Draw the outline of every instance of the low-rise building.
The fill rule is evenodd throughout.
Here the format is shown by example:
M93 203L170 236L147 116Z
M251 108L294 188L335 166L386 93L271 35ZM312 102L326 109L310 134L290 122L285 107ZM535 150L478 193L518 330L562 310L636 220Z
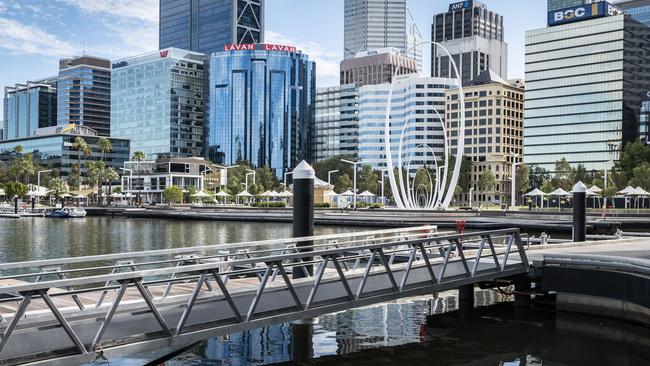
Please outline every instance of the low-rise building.
M100 137L97 132L90 128L72 124L67 126L54 126L36 129L32 136L23 138L0 141L0 161L10 161L14 154L13 150L18 145L22 146L22 154L31 153L35 161L45 168L54 170L54 174L66 179L71 176L74 165L81 159L81 174L85 175L85 163L91 161L99 161L103 159L107 165L119 169L129 159L130 149L130 140L123 138L108 138L112 145L112 151L102 154L98 144ZM91 147L91 154L87 156L73 147L77 137L81 137Z
M418 70L417 60L405 56L400 53L399 49L389 47L380 49L360 52L353 58L343 60L340 64L340 84L342 85L355 83L358 88L367 85L374 85L391 82L397 70L397 75L413 74L417 74Z
M208 190L216 184L225 185L225 179L220 179L221 170L216 167L202 157L179 158L171 157L162 157L154 161L124 161L122 181L122 193L135 196L140 195L142 202L151 203L158 203L163 202L163 193L166 188L174 185L186 192L193 190L197 191ZM206 184L207 180L211 182Z
M520 79L510 82L502 79L494 72L489 70L480 74L464 87L465 105L464 156L470 158L472 162L471 180L472 201L478 203L493 203L508 202L511 190L511 165L513 154L518 154L519 162L523 151L523 126L524 120L523 109L524 97L523 83ZM446 106L445 110L449 145L453 153L458 147L460 132L460 110L458 89L446 91ZM480 178L489 171L495 179L491 187L481 187ZM459 197L461 203L469 202L469 192L463 192Z

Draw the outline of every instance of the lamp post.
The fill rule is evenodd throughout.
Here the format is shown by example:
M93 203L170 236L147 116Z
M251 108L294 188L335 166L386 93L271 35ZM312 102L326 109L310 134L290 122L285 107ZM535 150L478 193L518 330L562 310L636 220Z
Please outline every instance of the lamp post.
M520 154L514 153L511 154L512 157L511 166L511 207L515 207L516 205L516 186L515 182L516 172L516 168L517 166L522 164L521 162L517 163L516 160L519 155Z
M472 205L472 197L474 189L472 186L469 190L469 206L471 209Z
M248 170L250 173L247 174L252 174L253 176L253 185L255 185L255 180L256 174L255 170L249 169Z
M289 175L293 175L293 172L285 172L284 175L284 187L287 192L289 190L287 184L287 176Z
M220 180L221 186L227 186L227 170L239 167L239 165L221 166L223 165L213 164L213 166L226 171L226 178L220 177Z
M42 173L51 172L53 171L51 170L42 170L37 172L37 186L40 191L40 176ZM41 194L37 195L37 204L40 204L40 195Z
M332 173L336 173L340 171L338 170L332 170L328 172L328 181L327 179L328 184L331 184L331 175Z
M131 194L132 188L132 179L133 171L132 169L122 168L118 168L121 170L127 172L129 172L129 186L128 184L129 190L128 189L130 195ZM124 189L123 178L122 180L122 189Z
M353 206L355 210L357 207L357 165L361 164L363 162L359 161L354 162L345 159L341 159L341 161L353 165L353 171L354 169L353 178L353 189L354 193L353 200Z
M253 175L253 184L255 184L254 181L255 183L254 176L255 178L255 173L253 172L251 173L247 173L245 176L245 181L246 179L245 185L245 189L248 193L248 186L249 188L248 181L248 177L249 175Z
M607 199L606 194L608 186L608 172L609 168L613 166L613 156L615 151L618 146L617 142L611 140L607 142L608 154L609 159L605 164L604 185L603 204L603 208L606 213L607 207Z

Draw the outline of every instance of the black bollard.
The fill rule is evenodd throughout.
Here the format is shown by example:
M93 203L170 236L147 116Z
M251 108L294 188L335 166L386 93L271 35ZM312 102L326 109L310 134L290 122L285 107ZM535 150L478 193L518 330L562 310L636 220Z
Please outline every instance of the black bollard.
M32 197L31 202L31 208L33 212L35 209L35 201L36 201L35 197Z
M459 287L458 304L458 314L461 321L467 321L472 319L474 306L474 284L467 284Z
M290 346L291 354L291 360L295 362L301 362L309 360L313 358L313 319L307 319L305 320L290 322L291 340Z
M293 237L306 237L314 235L314 186L315 172L311 166L303 160L293 171L293 197L294 201L293 208ZM293 272L293 278L302 278L307 277L313 274L313 264L300 267L294 267ZM295 247L309 247L313 246L313 241L302 241L297 243ZM302 261L310 261L312 257L303 257ZM312 248L300 249L300 251L312 251Z
M577 182L572 191L573 195L573 215L572 238L573 242L584 242L586 239L586 195L587 187L581 182Z
M14 196L14 213L17 214L18 214L18 197L16 196Z

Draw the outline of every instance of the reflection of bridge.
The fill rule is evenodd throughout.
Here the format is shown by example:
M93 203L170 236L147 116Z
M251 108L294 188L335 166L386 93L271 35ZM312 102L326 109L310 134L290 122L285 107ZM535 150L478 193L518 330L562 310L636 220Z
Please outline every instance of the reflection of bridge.
M0 362L11 364L40 360L68 364L94 360L98 353L108 357L168 347L178 347L203 339L277 323L308 318L340 310L455 288L465 285L523 274L528 271L528 263L518 230L514 229L455 235L441 234L427 227L308 237L312 244L308 259L296 247L304 238L70 258L1 264L0 308L2 339L0 343ZM310 278L293 279L290 273L300 271L309 264L315 268ZM458 250L462 243L475 249Z

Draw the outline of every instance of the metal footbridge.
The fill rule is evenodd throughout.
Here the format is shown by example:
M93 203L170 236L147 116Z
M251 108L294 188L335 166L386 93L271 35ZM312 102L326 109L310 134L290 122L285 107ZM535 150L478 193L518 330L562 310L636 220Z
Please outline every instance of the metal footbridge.
M433 226L418 227L252 242L0 264L0 364L75 364L163 348L179 348L203 339L278 323L315 317L327 313L403 298L428 294L470 284L516 276L528 272L528 261L518 228L462 234L440 233ZM308 277L295 278L300 273Z

